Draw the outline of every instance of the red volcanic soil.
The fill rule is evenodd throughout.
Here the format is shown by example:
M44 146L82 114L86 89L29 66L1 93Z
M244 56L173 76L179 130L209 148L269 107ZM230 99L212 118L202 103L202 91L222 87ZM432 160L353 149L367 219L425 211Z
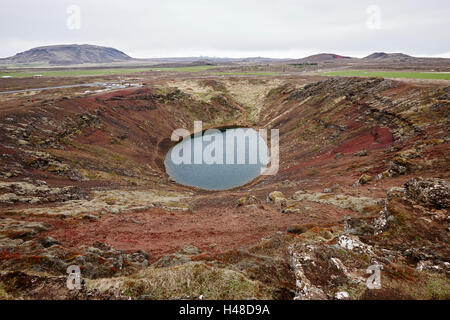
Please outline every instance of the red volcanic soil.
M230 207L225 207L220 209L211 207L194 213L178 212L169 212L158 209L152 209L145 212L138 212L104 216L96 221L86 222L86 220L72 219L61 220L47 219L41 220L54 226L54 230L42 234L42 236L50 236L59 240L64 246L77 248L80 244L90 245L97 240L124 251L133 251L142 250L148 253L152 262L165 255L182 248L189 244L197 246L201 252L216 253L230 249L250 246L278 231L285 232L288 226L309 223L320 224L337 222L344 216L352 215L352 211L329 206L320 205L320 212L316 211L316 204L310 204L311 209L317 214L312 218L305 214L284 214L278 209L268 206L264 209L252 209L246 208L241 210Z
M375 127L369 131L364 134L363 133L356 137L351 139L344 142L338 147L334 151L337 153L351 153L365 149L369 151L370 150L379 149L383 149L393 144L394 140L392 134L388 128Z
M346 79L338 81L328 80L304 89L293 87L282 88L271 93L257 123L262 126L265 121L277 120L270 124L280 129L280 170L276 176L262 177L244 187L216 193L202 191L177 185L169 180L164 171L163 159L170 146L169 136L174 129L200 118L210 125L218 125L216 119L231 119L242 126L247 116L240 104L226 95L225 106L209 104L196 100L181 92L174 91L164 95L153 88L123 90L87 97L57 100L39 108L17 107L12 100L7 106L20 111L1 110L7 117L11 112L16 118L16 122L34 122L29 135L33 134L34 141L43 142L42 150L50 152L75 168L114 174L115 179L96 180L70 181L62 175L57 180L57 173L24 166L32 177L46 180L50 186L76 185L84 188L88 192L99 186L116 190L126 186L142 190L144 188L169 191L191 191L193 195L191 203L192 211L165 210L158 208L118 214L108 213L91 220L77 218L21 217L25 220L46 222L54 227L38 236L56 238L64 247L77 248L82 244L89 246L98 241L124 251L144 250L152 262L187 245L195 245L203 252L216 253L235 248L248 247L277 232L285 232L289 226L310 224L329 225L341 222L343 217L359 214L336 206L304 201L299 204L299 213L283 214L280 207L264 201L270 192L277 190L283 192L288 200L298 190L319 192L337 185L336 193L355 196L367 196L378 199L385 198L387 187L400 186L412 176L395 177L379 181L374 177L388 169L387 164L396 155L391 149L399 127L411 135L404 141L395 142L399 150L413 148L415 141L421 137L410 129L411 124L397 117L397 108L405 96L416 104L416 88L400 86L394 90L396 84L379 80ZM445 157L448 146L430 143L426 149L417 149L416 167L423 167L422 158L431 157L438 160ZM365 114L385 109L384 104L372 102L370 111L363 103L367 96L380 98L369 101L381 101L398 93L402 99L394 101L388 117L385 113ZM46 147L47 132L53 132L66 138L71 143ZM0 151L10 169L21 155L0 145ZM263 202L258 206L236 207L236 199L253 195ZM370 174L374 179L365 186L353 187L354 182L363 173ZM437 161L420 174L424 176L436 176L436 171L443 170ZM40 120L52 117L55 123L63 125L48 129L51 121L39 127ZM430 127L428 133L443 137L443 126ZM95 115L95 121L80 124L78 116ZM368 154L360 157L352 154L365 149ZM34 118L18 117L32 110ZM436 89L434 101L444 95ZM59 111L54 113L53 102ZM352 98L355 93L361 96ZM270 117L262 119L267 113Z

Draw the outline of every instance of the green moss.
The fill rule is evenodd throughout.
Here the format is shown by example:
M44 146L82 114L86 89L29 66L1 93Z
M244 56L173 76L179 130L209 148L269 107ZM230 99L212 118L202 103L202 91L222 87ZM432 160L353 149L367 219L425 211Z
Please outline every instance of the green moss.
M431 276L427 277L426 284L426 291L428 295L429 295L431 299L448 300L450 297L450 281L447 277L439 275L429 275Z
M9 300L14 298L9 294L0 286L0 300Z
M400 279L385 283L385 285L398 291L403 295L412 299L425 300L446 300L450 299L450 279L444 275L420 272L414 280L408 280Z

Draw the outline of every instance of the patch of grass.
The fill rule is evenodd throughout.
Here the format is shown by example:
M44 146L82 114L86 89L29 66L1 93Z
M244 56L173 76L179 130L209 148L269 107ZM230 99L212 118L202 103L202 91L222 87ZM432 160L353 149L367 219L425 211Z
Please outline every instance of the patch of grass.
M1 287L0 288L0 300L6 300L13 299L13 297L9 294Z
M197 72L204 71L210 69L217 68L217 66L193 66L191 67L177 67L169 68L171 67L163 68L150 68L151 70L156 71L166 71L185 72Z
M124 74L142 72L150 71L153 69L147 68L137 68L131 69L118 68L114 69L102 69L82 70L78 70L74 69L70 70L50 71L39 71L39 70L24 72L14 72L10 71L6 72L0 72L0 76L10 76L16 78L32 77L35 75L41 75L44 77L49 77L80 76L90 76L101 75Z
M448 300L450 297L450 284L449 280L445 276L437 275L431 275L427 278L426 283L426 291L429 296L431 299Z
M215 72L211 74L218 75L282 75L281 73L267 72Z
M367 288L366 287L364 284L357 284L355 285L345 285L338 288L337 292L342 291L348 292L350 297L350 300L360 300L362 297Z
M117 278L113 280L103 279L88 281L88 287L95 288L105 291L112 287L119 287L127 296L134 297L144 297L152 299L162 299L179 298L184 296L195 297L202 295L207 299L247 299L253 297L268 299L273 298L270 290L257 281L252 281L239 272L226 269L210 267L203 263L195 262L192 262L172 267L162 268L148 269L130 277L124 278Z
M448 300L450 297L450 281L445 275L428 273L423 273L419 275L419 279L413 282L409 281L395 280L389 283L388 282L388 286L394 288L412 299L425 300Z
M395 78L418 79L431 79L446 80L450 80L450 73L436 73L414 72L401 72L379 71L375 71L353 70L349 70L345 71L337 71L322 73L319 75L328 76L332 76L355 77L372 77Z

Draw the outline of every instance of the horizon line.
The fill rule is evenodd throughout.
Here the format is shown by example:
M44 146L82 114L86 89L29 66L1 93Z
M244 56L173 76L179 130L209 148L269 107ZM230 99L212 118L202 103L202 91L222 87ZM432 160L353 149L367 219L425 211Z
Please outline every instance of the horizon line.
M114 46L94 44L84 43L61 43L59 44L51 44L32 47L23 51L20 51L12 55L4 57L0 57L0 60L11 58L18 54L38 48L56 46L84 45L107 48L111 48L120 51L128 56L132 59L137 60L171 59L190 59L194 58L203 59L207 58L216 59L231 59L235 60L244 59L260 59L283 60L299 60L323 54L337 55L345 58L358 59L362 59L376 53L397 54L404 54L414 58L432 58L450 59L450 53L442 53L438 55L414 55L399 51L371 51L371 53L359 55L353 55L341 54L333 52L320 51L306 56L298 57L272 57L269 55L254 55L234 57L229 56L211 55L173 55L149 57L134 57L126 53L125 50L118 49Z

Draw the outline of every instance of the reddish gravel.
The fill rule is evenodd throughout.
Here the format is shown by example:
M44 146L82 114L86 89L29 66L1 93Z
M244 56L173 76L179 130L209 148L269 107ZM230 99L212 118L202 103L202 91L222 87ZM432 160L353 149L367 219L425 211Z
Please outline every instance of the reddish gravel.
M46 219L42 220L53 225L55 229L42 235L57 238L64 246L76 247L81 244L90 245L96 241L104 242L118 249L129 251L143 250L150 255L150 260L154 261L164 255L175 251L189 244L195 245L203 252L218 252L234 248L245 247L259 242L262 237L271 235L278 231L285 231L288 226L299 224L314 223L318 224L331 223L341 219L344 215L352 215L351 211L329 206L309 204L317 216L312 218L303 213L295 214L283 214L279 209L269 206L264 210L258 209L250 209L226 208L218 210L214 208L206 208L194 213L178 212L168 212L157 209L152 209L146 212L129 213L118 215L108 214L97 221L89 222L85 220L73 219L62 220Z
M368 151L378 149L383 149L393 144L394 140L392 134L388 128L377 127L364 134L363 133L356 137L348 140L344 142L338 147L334 151L337 153L353 153L364 149Z

